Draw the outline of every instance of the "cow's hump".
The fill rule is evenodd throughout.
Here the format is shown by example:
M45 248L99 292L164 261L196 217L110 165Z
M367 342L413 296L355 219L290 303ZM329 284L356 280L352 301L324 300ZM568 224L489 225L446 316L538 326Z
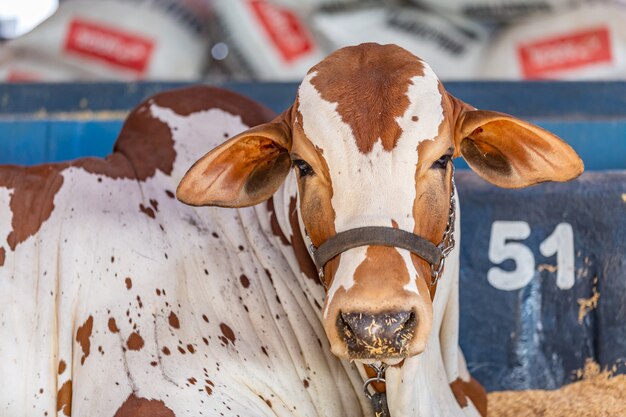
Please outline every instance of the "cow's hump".
M63 171L71 167L81 168L95 175L115 179L134 179L144 181L154 176L158 170L170 176L176 158L175 143L169 126L154 116L150 110L151 105L167 108L182 116L217 108L241 117L242 121L249 127L271 120L274 116L273 112L252 100L233 92L218 88L206 86L193 86L160 93L143 102L128 115L115 144L113 152L105 158L84 158L69 162L28 166L0 165L0 191L5 188L4 199L8 195L11 218L10 231L0 230L0 267L4 263L7 247L11 250L37 232L45 221L49 219L54 209L54 198L63 185ZM4 197L0 192L0 205ZM6 235L6 246L3 240Z

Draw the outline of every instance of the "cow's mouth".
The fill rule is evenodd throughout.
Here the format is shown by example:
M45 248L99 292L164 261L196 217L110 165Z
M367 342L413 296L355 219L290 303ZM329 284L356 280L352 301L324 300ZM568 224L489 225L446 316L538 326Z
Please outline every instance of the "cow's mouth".
M346 343L348 355L351 360L371 361L398 362L410 355L410 346L417 327L417 315L412 312L390 312L373 314L359 313L339 313L336 324L341 339Z

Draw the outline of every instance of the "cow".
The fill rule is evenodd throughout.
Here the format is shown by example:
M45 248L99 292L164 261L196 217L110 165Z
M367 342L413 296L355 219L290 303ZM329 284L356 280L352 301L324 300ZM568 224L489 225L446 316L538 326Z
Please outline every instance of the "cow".
M448 94L426 64L398 47L368 44L338 51L311 70L300 87L294 106L276 118L268 109L237 94L213 87L194 87L158 94L129 113L111 156L28 167L0 166L0 408L2 416L216 416L366 416L375 413L363 389L366 377L386 364L385 386L374 378L367 389L385 393L391 416L470 416L486 412L483 392L467 372L458 344L458 209L450 159L461 154L479 175L500 186L517 187L548 180L564 181L579 174L583 166L570 148L552 134L507 115L475 110ZM438 244L445 233L456 239L457 246L448 253L439 282L430 287L433 268L409 250L373 245L349 249L318 266L327 239L360 226L382 226L406 232ZM213 149L188 171L189 166L208 149ZM369 332L360 317L369 317Z
M458 285L459 265L459 215L452 159L461 155L478 175L490 183L507 188L520 188L547 181L568 181L582 174L584 164L572 148L556 136L536 126L500 112L478 110L447 93L429 65L400 47L370 43L338 50L312 68L301 83L294 104L274 120L241 133L206 154L194 164L178 186L177 198L193 206L243 207L256 205L286 190L298 189L288 211L296 213L299 243L291 242L305 257L307 247L313 264L326 291L321 320L332 351L338 358L356 363L376 415L407 416L486 416L486 393L469 374L458 343L459 321ZM385 395L372 394L370 385ZM293 166L297 175L289 175Z
M85 158L69 162L29 166L0 166L0 415L4 417L39 416L167 417L198 416L367 416L369 405L361 394L362 381L353 366L332 356L319 318L323 301L322 285L303 275L293 249L281 240L294 238L286 216L290 200L274 197L275 210L265 205L243 210L194 209L175 200L175 188L196 157L235 134L273 119L274 113L237 93L200 85L157 95L133 109L125 121L112 154L105 158ZM283 228L278 237L277 218Z

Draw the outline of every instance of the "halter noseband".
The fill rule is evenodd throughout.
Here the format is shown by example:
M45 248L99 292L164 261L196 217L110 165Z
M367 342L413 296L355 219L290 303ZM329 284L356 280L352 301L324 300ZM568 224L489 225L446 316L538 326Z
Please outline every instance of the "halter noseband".
M317 269L320 280L324 283L324 274L323 269L327 262L341 253L353 248L372 245L394 247L408 250L428 262L431 268L431 287L437 284L443 271L445 259L455 246L454 229L456 210L454 197L455 187L454 175L455 170L452 164L450 206L448 220L441 242L437 245L424 238L413 233L391 227L377 226L369 226L352 229L341 232L330 238L318 247L315 247L306 233L306 237L309 241L309 250Z

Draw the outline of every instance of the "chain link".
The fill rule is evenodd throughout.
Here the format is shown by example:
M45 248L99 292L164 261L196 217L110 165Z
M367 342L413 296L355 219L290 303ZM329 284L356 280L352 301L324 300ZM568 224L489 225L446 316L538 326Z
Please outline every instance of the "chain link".
M431 265L431 288L435 286L441 277L443 271L446 258L454 248L456 243L454 238L456 214L455 192L456 188L454 174L455 176L455 168L452 162L449 163L452 165L450 202L449 211L448 222L445 229L442 240L437 247L442 251L442 256L437 264Z
M364 382L363 389L365 395L368 400L372 401L372 396L368 389L371 384L375 382L385 383L385 372L388 364L380 363L382 365L378 366L371 364L366 365L376 372L376 376L368 379Z

